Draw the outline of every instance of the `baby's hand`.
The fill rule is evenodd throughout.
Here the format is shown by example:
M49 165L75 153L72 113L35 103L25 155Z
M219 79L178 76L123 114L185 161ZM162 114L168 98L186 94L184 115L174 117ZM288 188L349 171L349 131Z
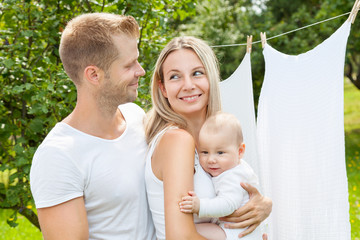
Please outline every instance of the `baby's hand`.
M180 207L180 211L184 213L196 213L198 214L200 206L200 201L199 199L193 191L189 191L189 196L187 196L183 197L181 202L179 203Z

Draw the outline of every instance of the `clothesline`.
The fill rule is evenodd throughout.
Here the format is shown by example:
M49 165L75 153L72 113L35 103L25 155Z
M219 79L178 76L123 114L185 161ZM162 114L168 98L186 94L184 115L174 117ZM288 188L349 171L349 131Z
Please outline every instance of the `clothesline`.
M348 15L352 12L348 12L334 17L317 22L309 25L292 30L272 37L266 38L266 40L270 40L278 37L292 33L306 28L311 27L315 25L321 24L321 23L329 21L346 15ZM209 46L213 48L222 47L239 46L245 46L248 44L246 43L241 43L239 44L233 44L219 45ZM257 41L251 43L253 44L261 43L261 40Z

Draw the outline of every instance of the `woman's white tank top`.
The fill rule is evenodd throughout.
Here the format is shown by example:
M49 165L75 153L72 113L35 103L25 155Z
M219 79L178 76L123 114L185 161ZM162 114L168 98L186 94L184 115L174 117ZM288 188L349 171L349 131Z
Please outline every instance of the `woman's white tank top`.
M163 182L156 177L152 171L151 162L152 155L156 146L158 142L161 137L167 130L177 128L175 127L170 127L163 130L156 135L150 144L146 158L145 176L147 196L149 205L153 220L156 230L156 235L158 240L165 239L165 228L164 205L164 197ZM199 198L211 198L215 197L215 193L212 182L210 177L202 168L200 164L197 152L195 152L195 163L194 186L194 190ZM195 223L211 222L212 218L198 218L194 213L194 219Z

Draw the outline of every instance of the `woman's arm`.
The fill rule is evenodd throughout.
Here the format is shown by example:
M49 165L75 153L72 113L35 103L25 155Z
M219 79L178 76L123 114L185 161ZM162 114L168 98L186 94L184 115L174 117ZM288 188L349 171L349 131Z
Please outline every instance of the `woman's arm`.
M193 189L194 160L195 148L195 144L191 135L184 130L178 129L170 129L163 135L154 152L152 160L152 166L155 174L157 172L163 182L164 190L165 220L165 225L166 239L170 240L174 239L178 240L185 239L206 239L197 233L193 219L193 215L191 214L182 213L179 208L179 204L183 196L187 195L188 191Z
M270 215L272 208L272 201L268 198L261 195L257 189L249 184L241 183L241 185L249 194L250 199L248 203L247 203L242 207L238 209L232 214L226 217L220 218L220 220L230 222L234 222L234 224L226 224L225 227L234 228L248 228L239 235L240 238L254 231L260 224L263 221Z

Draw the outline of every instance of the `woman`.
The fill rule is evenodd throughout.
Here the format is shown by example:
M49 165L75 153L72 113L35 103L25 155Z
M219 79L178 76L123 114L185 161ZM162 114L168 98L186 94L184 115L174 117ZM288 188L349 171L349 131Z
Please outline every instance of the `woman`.
M179 204L182 197L188 194L189 190L195 190L198 196L211 198L215 196L210 178L205 174L198 162L196 150L200 128L208 116L210 116L221 109L219 86L219 74L217 60L212 50L204 41L191 37L179 37L170 41L160 54L156 64L152 82L152 93L153 109L149 112L145 128L147 140L150 146L147 158L145 176L149 203L156 229L158 239L208 239L225 239L225 235L221 228L215 224L209 223L211 219L195 219L197 223L206 222L195 226L192 214L180 213ZM271 210L271 200L263 197L255 190L249 187L253 196L249 203L224 220L238 223L232 225L233 228L250 227L241 234L246 234L254 230L269 214Z

